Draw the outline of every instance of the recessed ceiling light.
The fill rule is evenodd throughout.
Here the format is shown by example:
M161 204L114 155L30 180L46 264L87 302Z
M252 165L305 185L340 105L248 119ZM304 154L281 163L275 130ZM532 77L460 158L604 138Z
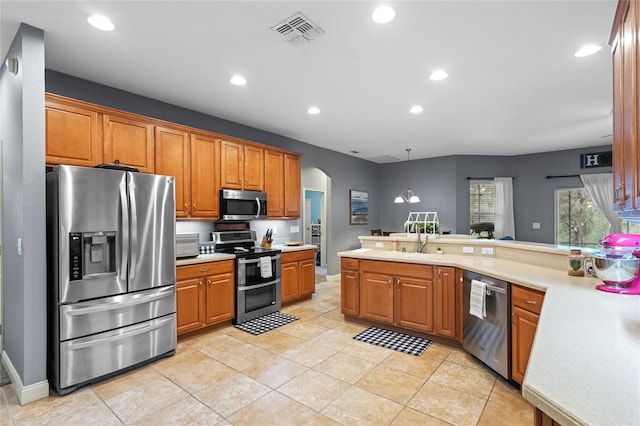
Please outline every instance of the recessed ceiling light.
M316 115L320 113L320 109L318 107L312 106L307 110L308 114L312 115Z
M602 47L598 45L589 44L591 45L586 45L581 47L579 50L574 53L574 56L579 57L584 57L589 56L599 51Z
M391 21L395 18L395 10L389 6L381 6L376 8L371 17L374 22L382 24L387 23Z
M432 80L436 81L445 79L448 77L448 73L446 71L442 70L436 70L432 72L429 78Z
M234 75L230 80L230 82L234 85L239 86L243 86L247 84L247 80L242 76L238 75Z
M87 22L94 27L100 30L105 31L112 31L115 29L115 25L106 17L101 15L91 15L87 17Z
M423 107L422 107L419 105L414 105L416 106L412 106L410 110L410 113L414 114L418 114L423 112Z

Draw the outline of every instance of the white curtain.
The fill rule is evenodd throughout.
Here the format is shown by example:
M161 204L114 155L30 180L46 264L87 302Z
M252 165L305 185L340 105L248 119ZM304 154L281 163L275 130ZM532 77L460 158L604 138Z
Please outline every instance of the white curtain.
M495 215L494 232L494 237L497 239L505 237L510 237L515 240L514 212L513 207L513 192L512 177L497 177L494 179L495 189L495 206L494 211Z
M611 173L602 173L600 174L594 174L580 175L580 178L586 190L609 223L609 234L621 233L621 220L614 211L614 202L613 177Z

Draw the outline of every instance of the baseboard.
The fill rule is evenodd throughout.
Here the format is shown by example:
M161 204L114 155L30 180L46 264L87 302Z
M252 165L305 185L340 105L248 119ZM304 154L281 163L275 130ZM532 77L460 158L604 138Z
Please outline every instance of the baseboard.
M11 385L21 406L29 403L49 396L49 384L47 380L25 386L22 382L15 368L5 351L2 352L1 361L12 381Z
M331 281L333 282L340 281L341 277L341 274L337 274L333 275L327 275L325 279L327 280L325 281Z

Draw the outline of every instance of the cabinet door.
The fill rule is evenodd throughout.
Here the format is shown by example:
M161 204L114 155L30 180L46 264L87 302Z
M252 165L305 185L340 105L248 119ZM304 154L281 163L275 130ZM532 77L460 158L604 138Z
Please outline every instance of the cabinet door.
M103 162L101 134L102 125L98 113L78 106L74 106L72 102L60 102L53 100L51 96L47 95L45 112L46 126L46 164L51 165L64 164L69 165L88 166L90 167Z
M457 334L456 311L456 291L455 268L447 267L438 267L435 269L436 277L434 291L435 333L441 336L456 338Z
M292 218L300 218L300 194L301 190L300 181L300 158L297 156L286 154L284 156L284 183L285 205L285 216Z
M117 159L121 164L134 167L145 173L155 173L154 156L154 128L153 123L134 118L130 118L105 114L103 117L104 139L104 161L107 163L114 163Z
M175 193L176 217L189 217L191 213L190 186L190 157L189 134L185 132L165 127L157 127L155 133L156 143L156 170L158 174L171 176L175 176Z
M221 140L220 143L220 170L221 188L232 189L243 189L243 147L241 144L229 141Z
M388 275L364 272L361 276L362 281L360 291L360 311L361 317L384 323L393 323L393 292L392 277Z
M235 286L233 273L229 273L206 277L206 325L214 324L234 318L235 312Z
M300 278L300 297L308 296L312 295L315 291L315 259L307 259L299 262ZM313 251L309 250L311 253L313 256Z
M281 268L281 296L282 304L296 299L299 297L299 287L300 273L299 271L298 262L291 262L287 263L282 263Z
M523 382L536 330L539 316L536 314L528 311L516 306L512 306L512 346L511 350L512 362L512 379L521 384Z
M194 278L190 279L177 281L176 288L177 335L201 328L204 324L203 298L202 295L202 278Z
M359 316L360 310L359 279L359 273L356 271L347 270L349 271L342 271L341 276L341 312L346 315L355 316Z
M249 145L245 145L244 148L244 162L243 164L244 168L243 172L244 176L243 186L245 190L264 191L264 150L261 148Z
M264 160L265 166L265 191L267 194L268 203L267 204L267 215L270 217L284 217L284 166L283 153L269 150L265 150L265 156Z
M216 140L202 135L195 134L191 134L191 160L190 164L191 176L191 217L215 219L219 216L219 179L218 175L219 169L217 166L216 160L219 155Z
M433 301L433 281L414 278L400 277L395 277L395 284L396 292L394 296L395 300L395 324L399 326L430 333L434 332Z

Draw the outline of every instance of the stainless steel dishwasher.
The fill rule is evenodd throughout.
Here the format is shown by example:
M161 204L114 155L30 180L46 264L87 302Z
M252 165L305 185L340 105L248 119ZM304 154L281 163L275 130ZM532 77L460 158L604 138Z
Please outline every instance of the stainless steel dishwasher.
M510 288L507 282L467 271L463 275L463 348L505 378L509 380L509 318L508 313ZM481 319L469 313L470 304L471 280L478 280L486 284L486 294L485 298L486 312L486 317Z

